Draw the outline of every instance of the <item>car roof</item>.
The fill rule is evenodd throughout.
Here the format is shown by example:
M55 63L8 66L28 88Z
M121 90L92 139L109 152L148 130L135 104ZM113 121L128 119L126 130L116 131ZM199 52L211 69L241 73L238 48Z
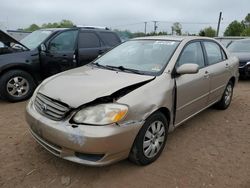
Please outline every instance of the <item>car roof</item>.
M240 39L236 41L233 42L239 42L243 41L244 42L245 41L250 42L250 38L245 38L247 39Z
M40 29L38 30L47 31L54 31L52 32L60 31L64 30L77 29L84 31L101 31L110 32L114 32L112 31L107 28L97 28L89 26L81 26L83 27L79 27L63 28L46 28Z
M154 36L140 37L132 39L133 40L171 40L176 41L191 40L202 40L206 39L215 40L212 38L207 37L195 36L173 36L163 35L161 36Z

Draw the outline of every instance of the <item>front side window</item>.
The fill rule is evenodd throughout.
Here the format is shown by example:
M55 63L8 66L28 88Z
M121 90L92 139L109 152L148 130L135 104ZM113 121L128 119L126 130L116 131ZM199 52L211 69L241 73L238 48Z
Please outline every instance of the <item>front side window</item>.
M185 48L181 54L177 64L179 66L185 64L192 63L190 64L195 64L199 65L199 68L201 68L205 66L204 58L203 53L200 42L193 42L195 43L188 44Z
M104 66L123 67L127 69L132 69L140 71L146 73L154 75L162 70L166 66L173 54L179 43L178 41L156 40L132 40L134 41L129 41L122 44L102 56L94 62Z
M56 52L65 51L73 51L75 48L75 43L78 31L74 30L75 31L68 31L61 33L51 40L49 44L49 50L52 51L58 51Z
M213 42L204 42L204 46L206 51L208 60L208 64L211 65L217 63L221 61L223 61L222 53L221 48L219 45Z

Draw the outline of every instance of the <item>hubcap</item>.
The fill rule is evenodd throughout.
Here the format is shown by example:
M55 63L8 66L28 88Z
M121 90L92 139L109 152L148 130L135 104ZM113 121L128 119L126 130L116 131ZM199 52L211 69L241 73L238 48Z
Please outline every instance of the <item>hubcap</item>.
M231 101L232 93L232 86L229 84L226 89L225 92L225 104L228 105L229 105L230 101Z
M149 126L144 137L143 144L143 151L145 156L149 158L152 158L159 152L163 145L165 137L165 127L161 121L155 121Z
M12 96L17 97L21 97L27 94L27 93L29 89L29 85L28 81L24 78L19 76L18 76L11 78L7 83L7 92Z

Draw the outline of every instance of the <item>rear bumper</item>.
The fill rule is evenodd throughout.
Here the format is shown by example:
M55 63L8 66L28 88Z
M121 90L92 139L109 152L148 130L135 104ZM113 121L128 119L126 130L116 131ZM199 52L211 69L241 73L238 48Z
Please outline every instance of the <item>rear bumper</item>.
M47 150L53 154L64 159L82 164L94 166L101 166L110 164L123 159L127 158L136 136L143 123L144 122L139 122L127 125L123 125L119 126L115 124L104 126L96 126L80 125L76 127L72 127L68 120L62 121L54 121L47 118L38 113L33 106L32 102L29 102L26 111L26 119L29 125L30 132L34 139Z

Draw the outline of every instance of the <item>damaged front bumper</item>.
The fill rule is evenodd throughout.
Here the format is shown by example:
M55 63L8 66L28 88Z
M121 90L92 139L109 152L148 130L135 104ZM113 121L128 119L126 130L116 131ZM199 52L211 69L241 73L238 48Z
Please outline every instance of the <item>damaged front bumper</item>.
M92 166L102 166L110 164L128 157L132 145L137 134L144 122L142 121L129 123L121 125L113 124L102 126L77 125L70 124L69 119L62 121L56 121L46 118L36 111L31 101L27 106L26 115L26 119L29 125L30 131L35 140L52 154L70 161Z

